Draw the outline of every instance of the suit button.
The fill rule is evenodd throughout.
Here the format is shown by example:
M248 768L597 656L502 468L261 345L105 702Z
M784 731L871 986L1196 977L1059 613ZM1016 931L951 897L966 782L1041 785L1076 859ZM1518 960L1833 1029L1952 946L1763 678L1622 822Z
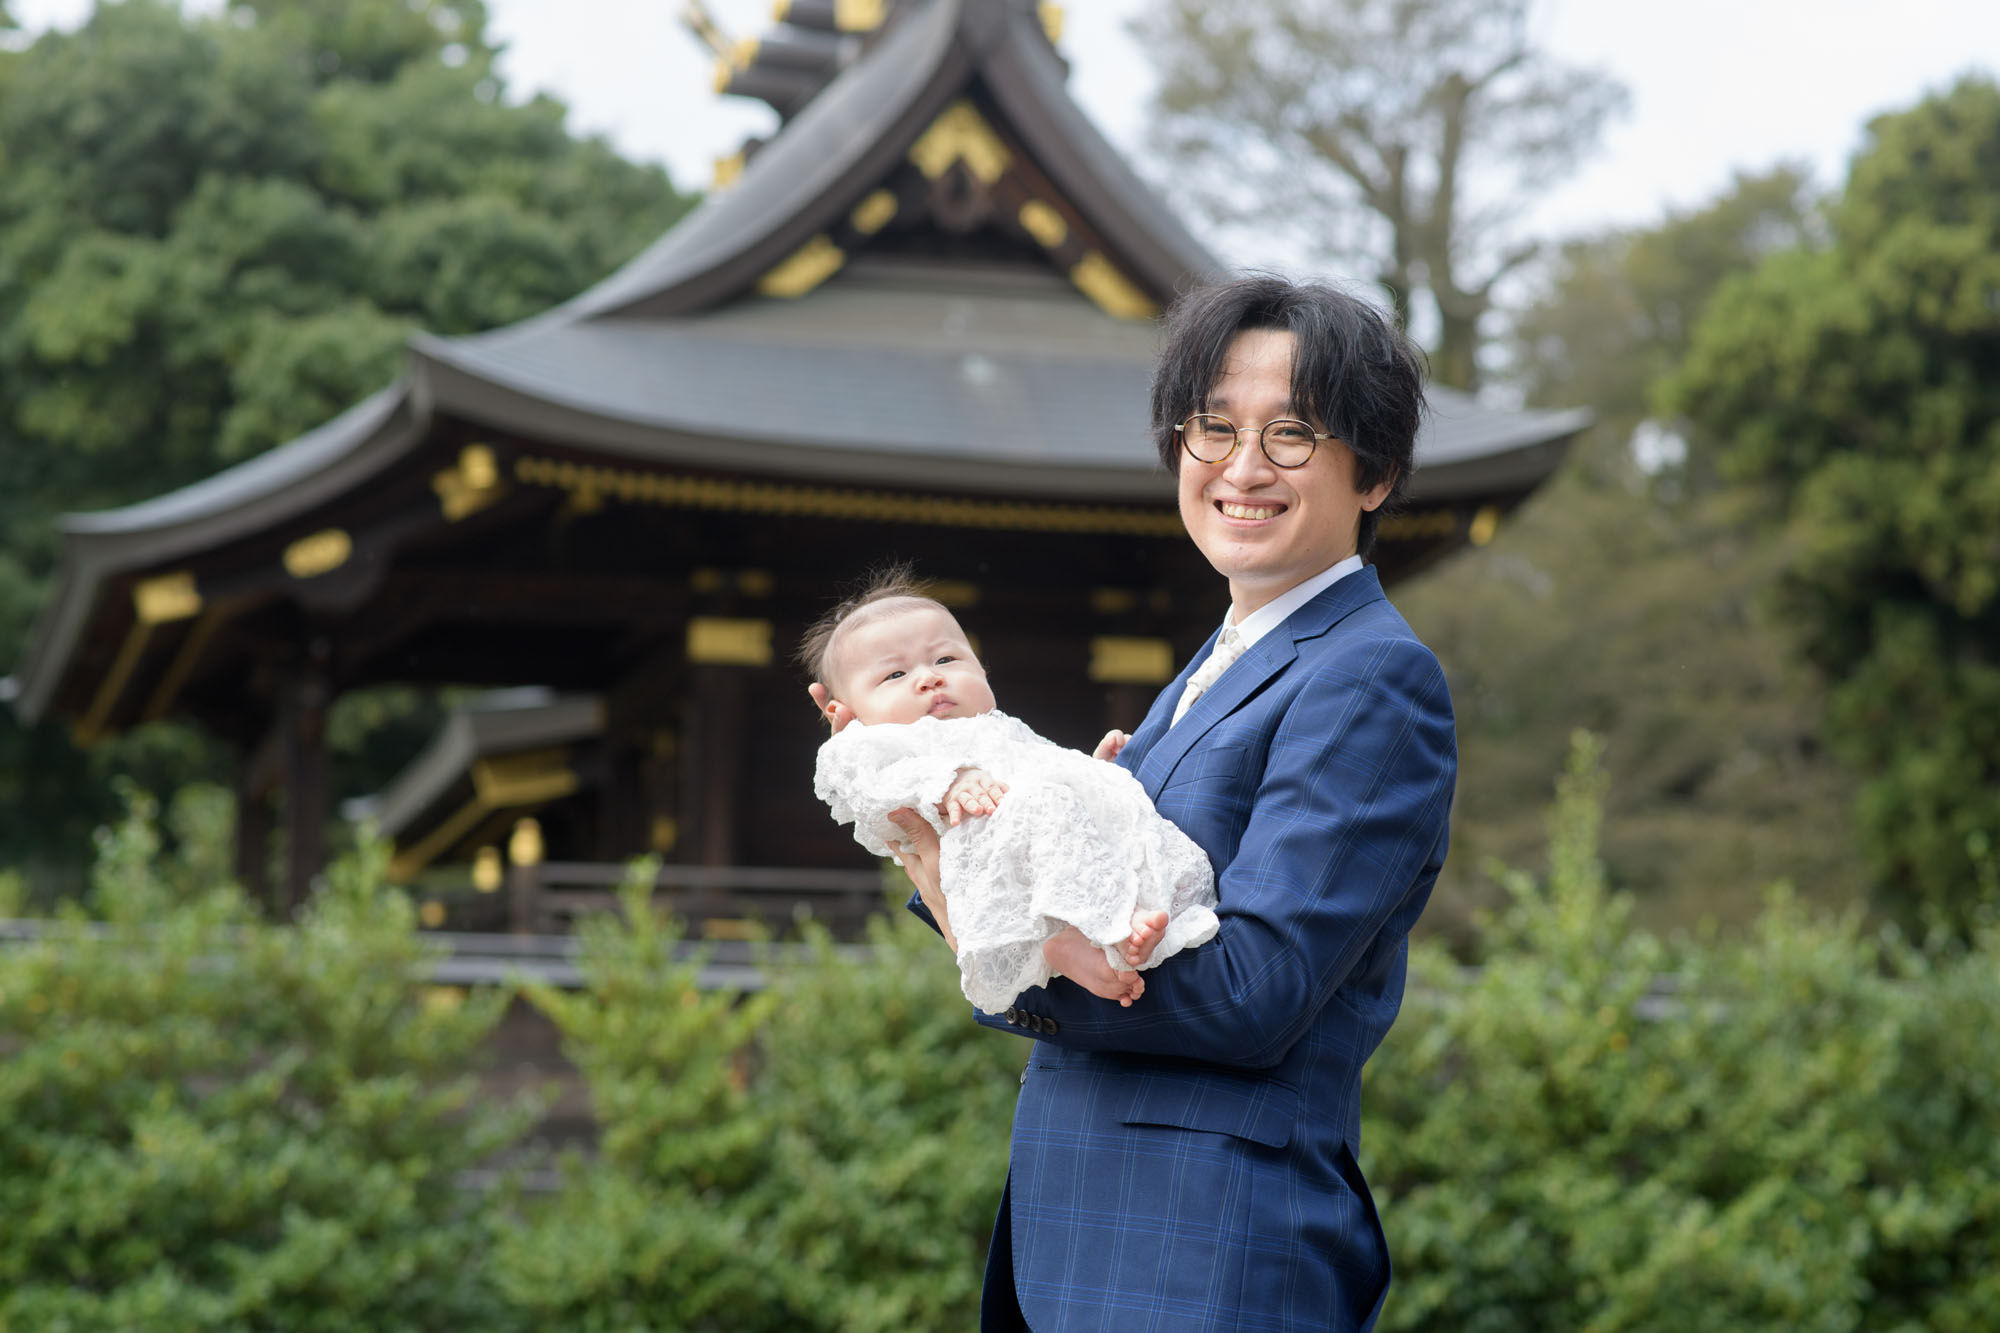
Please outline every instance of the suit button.
M1005 1021L1010 1025L1019 1025L1020 1019L1020 1015L1018 1009L1014 1007L1009 1007L1003 1014Z
M1057 1034L1059 1030L1057 1020L1051 1017L1044 1020L1044 1031L1045 1035L1053 1036Z
M1039 1033L1044 1030L1044 1019L1039 1015L1030 1014L1027 1017L1028 1024L1033 1031Z

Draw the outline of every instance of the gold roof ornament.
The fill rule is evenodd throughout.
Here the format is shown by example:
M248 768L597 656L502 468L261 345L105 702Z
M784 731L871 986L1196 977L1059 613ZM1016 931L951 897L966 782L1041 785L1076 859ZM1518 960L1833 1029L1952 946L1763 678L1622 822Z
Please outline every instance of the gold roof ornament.
M960 98L946 107L911 147L909 157L928 178L936 179L962 160L975 177L988 186L995 184L1012 164L1012 155L994 130L968 99Z

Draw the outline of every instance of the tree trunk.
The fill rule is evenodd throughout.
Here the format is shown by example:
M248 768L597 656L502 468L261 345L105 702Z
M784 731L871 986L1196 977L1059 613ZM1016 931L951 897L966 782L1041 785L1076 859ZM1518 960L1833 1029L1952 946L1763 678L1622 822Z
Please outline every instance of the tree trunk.
M1477 351L1479 346L1478 325L1483 308L1470 313L1461 310L1457 315L1440 310L1440 334L1431 360L1432 378L1434 382L1472 393L1478 389Z

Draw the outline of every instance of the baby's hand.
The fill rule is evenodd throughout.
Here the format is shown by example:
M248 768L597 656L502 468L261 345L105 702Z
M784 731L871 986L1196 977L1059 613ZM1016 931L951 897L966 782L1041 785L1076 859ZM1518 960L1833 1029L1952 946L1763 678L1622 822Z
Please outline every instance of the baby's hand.
M1093 757L1100 760L1112 761L1116 759L1129 739L1128 734L1115 729L1106 733L1093 752Z
M962 769L938 807L940 815L955 827L967 816L992 814L996 809L999 799L1009 789L984 771L976 768Z

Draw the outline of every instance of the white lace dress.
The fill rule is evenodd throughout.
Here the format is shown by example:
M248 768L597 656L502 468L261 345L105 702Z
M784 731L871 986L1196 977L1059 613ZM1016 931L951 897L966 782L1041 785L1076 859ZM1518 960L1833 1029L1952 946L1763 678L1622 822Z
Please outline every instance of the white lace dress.
M880 857L900 835L886 816L906 806L920 812L942 835L941 885L956 938L964 995L983 1012L1000 1013L1024 990L1051 979L1040 946L1068 924L1102 947L1113 966L1126 967L1115 948L1131 933L1135 911L1166 910L1170 923L1148 966L1213 937L1218 927L1212 869L1203 850L1153 808L1137 779L1118 766L1048 742L1019 721L996 710L974 718L925 718L908 725L849 725L819 748L815 788L838 822L853 824L857 842ZM994 813L950 827L935 809L961 768L980 767L1009 788Z

